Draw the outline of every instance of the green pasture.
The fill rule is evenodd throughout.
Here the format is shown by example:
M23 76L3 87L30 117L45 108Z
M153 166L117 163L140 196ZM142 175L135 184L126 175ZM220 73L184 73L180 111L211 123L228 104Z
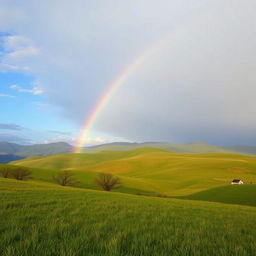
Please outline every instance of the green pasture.
M183 256L210 256L244 256L255 255L256 247L256 231L254 227L256 215L256 207L230 205L215 203L139 196L120 193L105 192L75 188L63 187L53 184L37 181L20 181L0 178L0 200L1 204L0 211L0 255L7 256L29 256L33 255L42 256L122 256L167 256L172 255Z

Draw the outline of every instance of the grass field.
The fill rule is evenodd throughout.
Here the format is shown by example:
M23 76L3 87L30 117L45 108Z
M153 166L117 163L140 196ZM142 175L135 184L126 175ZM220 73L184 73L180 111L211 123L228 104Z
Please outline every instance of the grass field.
M239 206L214 203L138 196L107 192L103 192L74 188L63 188L54 184L32 181L18 181L0 178L0 198L1 202L0 213L0 254L6 256L54 255L59 256L97 256L165 256L174 255L227 256L242 256L255 255L256 247L256 231L254 227L256 215L256 207Z
M184 196L185 199L199 200L206 201L221 202L225 203L236 204L247 205L256 206L256 185L228 185L230 186L226 186L213 188L196 193L188 196Z
M241 179L246 183L252 182L256 183L256 157L235 154L221 153L195 154L185 154L171 153L163 150L151 148L142 148L129 151L107 151L96 153L57 155L45 157L37 157L29 158L14 162L12 164L26 166L33 168L33 177L38 180L53 182L51 175L61 170L68 170L73 172L81 182L81 187L88 188L97 189L93 181L98 172L103 172L112 173L120 177L122 182L122 187L116 191L131 193L162 194L169 196L187 196L205 190L221 186L229 185L234 178Z

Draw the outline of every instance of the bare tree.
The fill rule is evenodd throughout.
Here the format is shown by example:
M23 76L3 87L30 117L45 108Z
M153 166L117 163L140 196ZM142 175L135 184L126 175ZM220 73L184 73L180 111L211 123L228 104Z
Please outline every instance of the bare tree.
M10 174L14 179L21 180L26 180L30 178L31 178L31 171L29 169L22 167L16 167L11 170Z
M66 171L64 171L57 174L57 175L52 178L56 181L55 182L62 186L71 186L79 183L78 182L74 177L74 174L70 172Z
M121 184L120 179L117 177L113 177L113 175L108 173L100 173L98 177L95 179L95 183L100 186L103 190L107 191L111 191L114 188Z
M10 169L6 167L5 167L1 169L0 172L0 176L4 178L8 178L10 175Z

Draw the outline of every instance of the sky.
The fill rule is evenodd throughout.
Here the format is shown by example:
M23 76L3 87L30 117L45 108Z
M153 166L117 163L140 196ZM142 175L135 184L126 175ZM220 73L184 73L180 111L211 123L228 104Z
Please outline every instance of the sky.
M24 144L45 143L63 141L76 145L79 141L88 120L107 91L120 76L126 74L96 114L90 126L85 145L89 145L119 141L163 141L177 143L199 141L219 145L256 145L256 97L256 20L254 12L256 5L255 0L200 0L196 1L180 0L130 0L126 1L102 0L91 1L81 0L46 0L42 1L26 0L0 0L0 140Z

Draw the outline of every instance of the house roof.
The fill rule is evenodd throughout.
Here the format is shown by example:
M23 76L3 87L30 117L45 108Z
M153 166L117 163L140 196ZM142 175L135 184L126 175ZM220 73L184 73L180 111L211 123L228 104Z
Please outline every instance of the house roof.
M240 182L242 180L238 179L234 179L234 180L231 181L233 182Z

